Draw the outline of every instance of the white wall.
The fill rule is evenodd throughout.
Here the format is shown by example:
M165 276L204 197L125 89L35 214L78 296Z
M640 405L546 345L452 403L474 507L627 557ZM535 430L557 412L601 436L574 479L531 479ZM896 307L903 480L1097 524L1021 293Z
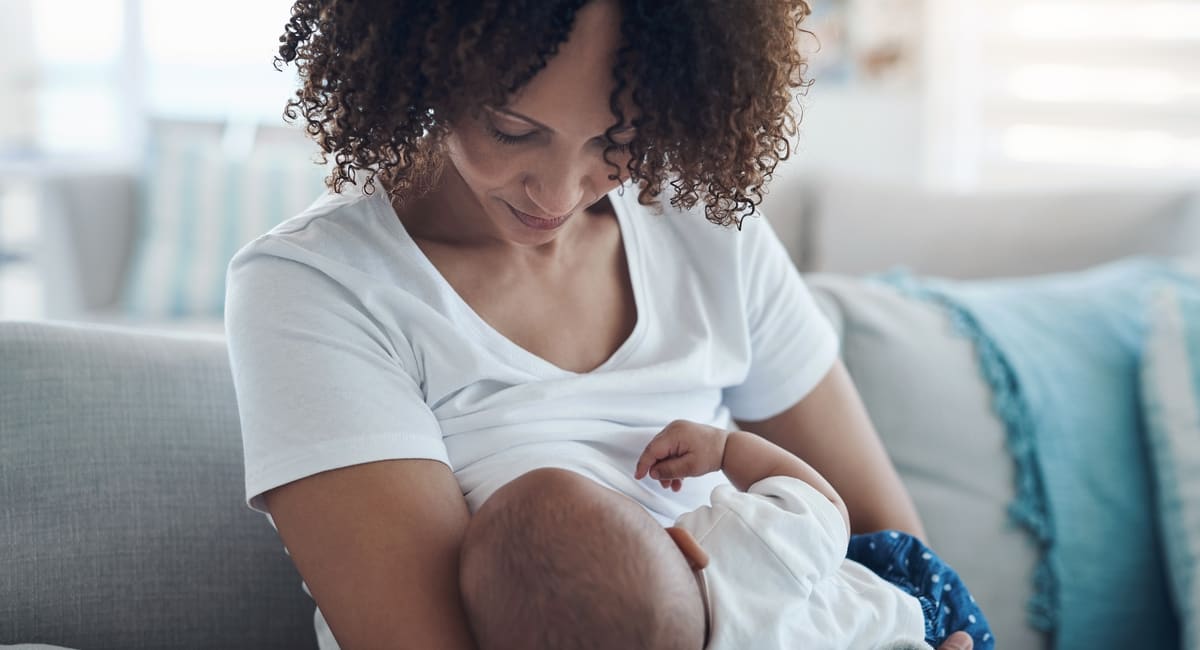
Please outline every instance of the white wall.
M908 186L922 184L924 175L923 127L921 98L916 94L896 91L838 87L822 88L818 82L809 91L804 103L797 149L789 159L778 166L761 208L795 259L801 259L806 239L801 218L805 205L805 180L818 173L852 177Z

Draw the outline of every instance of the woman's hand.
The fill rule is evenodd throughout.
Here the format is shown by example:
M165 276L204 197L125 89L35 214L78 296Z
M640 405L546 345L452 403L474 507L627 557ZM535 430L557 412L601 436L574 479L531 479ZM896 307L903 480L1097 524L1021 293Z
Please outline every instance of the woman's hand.
M726 430L685 420L677 420L672 422L651 440L637 461L634 477L639 480L648 475L659 480L663 487L678 491L682 488L682 478L702 476L721 469L726 441L730 433Z
M964 631L958 631L949 636L937 650L973 650L973 639Z

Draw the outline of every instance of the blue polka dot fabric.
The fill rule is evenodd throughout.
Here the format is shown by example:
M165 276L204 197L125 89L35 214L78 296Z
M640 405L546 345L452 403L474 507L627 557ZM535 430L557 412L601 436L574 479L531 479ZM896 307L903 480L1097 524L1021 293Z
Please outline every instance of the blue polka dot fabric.
M851 536L847 557L863 565L881 577L917 599L920 603L925 617L925 641L936 648L953 632L964 630L973 637L975 650L994 650L995 640L985 617L957 573L919 540L911 535L898 531L880 531L872 533Z

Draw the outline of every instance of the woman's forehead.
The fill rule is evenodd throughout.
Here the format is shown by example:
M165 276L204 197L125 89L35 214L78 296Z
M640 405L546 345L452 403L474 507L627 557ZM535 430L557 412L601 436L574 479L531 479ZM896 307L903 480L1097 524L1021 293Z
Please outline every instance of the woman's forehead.
M588 136L611 126L615 119L610 107L610 97L617 84L613 71L620 42L620 20L619 5L613 0L593 0L580 9L568 38L537 74L518 91L504 108L568 135ZM631 119L632 104L631 97L621 98L626 123Z

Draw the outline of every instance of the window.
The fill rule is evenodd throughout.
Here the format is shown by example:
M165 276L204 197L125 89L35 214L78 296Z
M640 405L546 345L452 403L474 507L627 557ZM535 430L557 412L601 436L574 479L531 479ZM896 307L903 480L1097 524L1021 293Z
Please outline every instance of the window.
M952 177L959 186L995 186L1102 179L1165 180L1200 176L1200 2L1171 2L1011 0L931 0L938 7L931 13L934 45L928 53L930 89L927 129L932 174Z
M0 26L0 85L6 98L0 117L0 159L20 156L91 157L117 161L137 159L148 118L207 119L282 124L281 113L298 80L292 66L277 72L271 65L292 4L286 0L208 0L201 11L191 4L161 0L0 0L5 19Z
M155 115L185 118L227 118L281 125L283 108L299 82L292 65L279 72L271 64L278 50L278 40L290 15L291 2L280 0L207 0L202 11L187 3L144 1L142 10L147 110Z

